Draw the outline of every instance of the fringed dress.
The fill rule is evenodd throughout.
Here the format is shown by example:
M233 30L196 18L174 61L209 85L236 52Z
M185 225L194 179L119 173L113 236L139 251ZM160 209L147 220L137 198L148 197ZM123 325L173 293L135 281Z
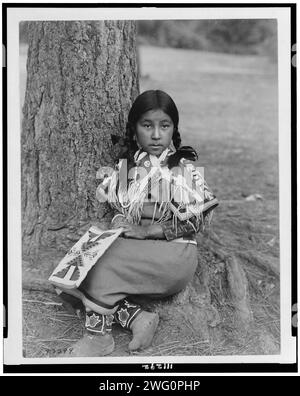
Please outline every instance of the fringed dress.
M168 156L174 153L171 149L166 149L159 158L140 150L135 155L135 166L127 171L127 160L120 160L118 165L112 173L106 175L97 190L97 196L102 201L107 200L116 211L118 216L123 217L129 224L160 224L162 228L165 239L148 239L142 240L119 237L91 269L77 291L71 293L80 297L87 306L101 313L112 312L121 300L127 297L140 297L159 298L177 293L184 288L194 275L197 265L197 245L195 236L198 231L210 222L214 208L218 205L218 201L207 185L200 171L195 168L188 160L181 159L177 167L169 169L167 165Z

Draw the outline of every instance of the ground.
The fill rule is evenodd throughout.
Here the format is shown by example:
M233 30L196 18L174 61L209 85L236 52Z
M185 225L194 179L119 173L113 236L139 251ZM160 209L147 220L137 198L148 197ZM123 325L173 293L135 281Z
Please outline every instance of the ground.
M220 200L220 204L214 215L210 231L198 236L199 246L199 264L198 277L202 285L199 290L204 302L198 306L201 315L205 313L205 325L197 327L178 311L174 310L174 300L150 307L160 313L161 319L152 347L133 354L142 356L177 355L236 355L275 354L280 352L279 269L278 162L277 68L273 60L260 56L243 56L209 53L197 51L149 47L144 46L140 48L141 74L141 91L148 89L163 89L171 95L179 108L180 118L180 130L184 144L191 145L200 153L197 165L204 167L206 180ZM46 250L39 268L32 268L28 262L23 262L23 349L25 357L50 357L59 356L81 336L83 329L82 321L63 307L44 278L44 273L49 273L61 257L61 253ZM130 356L127 347L131 335L115 327L116 349L112 356ZM24 80L26 51L21 50L21 96L25 86ZM249 319L245 328L239 325L245 309ZM232 280L231 273L232 268L239 268L240 278ZM246 284L245 295L239 297L240 289L234 285L237 279L236 286ZM237 261L231 265L226 258L232 254ZM246 304L239 311L239 305L245 300Z

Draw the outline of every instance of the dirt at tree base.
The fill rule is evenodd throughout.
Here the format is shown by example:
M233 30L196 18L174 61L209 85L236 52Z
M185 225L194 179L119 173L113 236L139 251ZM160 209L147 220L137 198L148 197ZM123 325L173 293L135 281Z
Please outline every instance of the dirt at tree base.
M183 356L280 354L279 275L279 249L276 216L276 202L272 201L254 202L238 201L222 202L213 219L213 226L198 237L199 266L193 281L187 288L174 297L152 302L142 300L143 308L160 313L160 322L152 346L145 350L132 353L127 350L132 335L116 325L113 330L116 346L112 356ZM24 357L58 357L80 337L84 330L83 319L79 319L74 313L67 311L47 280L52 270L65 253L48 248L40 252L40 260L38 264L24 261L23 272L23 313Z

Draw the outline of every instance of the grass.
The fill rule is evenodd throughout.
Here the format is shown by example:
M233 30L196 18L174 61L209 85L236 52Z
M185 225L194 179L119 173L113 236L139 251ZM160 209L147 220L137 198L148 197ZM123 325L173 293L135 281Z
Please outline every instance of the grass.
M23 351L24 357L51 357L56 356L62 353L75 341L80 338L83 328L81 321L74 315L68 313L60 303L53 300L53 295L44 293L34 292L35 301L31 299L33 293L24 290L23 297Z
M211 252L199 244L199 266L207 266L210 277L211 304L220 314L219 322L208 329L209 340L204 339L202 335L189 333L188 323L178 323L172 318L161 318L157 336L152 346L145 351L133 353L134 356L189 355L203 356L271 354L280 352L279 280L267 266L271 262L275 269L279 267L278 197L278 151L277 74L276 64L266 57L229 55L187 50L141 46L140 51L141 71L140 90L161 89L169 93L177 104L180 115L180 127L183 143L193 145L199 154L198 166L204 166L206 180L220 200L220 206L214 215L213 229L227 250L235 254L249 252L258 254L265 267L240 259L249 284L250 301L254 319L254 325L242 334L237 329L234 312L226 294L226 280L224 264ZM60 356L76 340L80 338L83 330L83 322L63 308L52 294L24 290L23 307L24 357L47 357ZM114 329L116 348L112 356L129 356L127 345L130 339L129 333ZM26 51L21 49L21 89L25 89L25 69ZM262 200L247 202L244 198L251 194L261 194ZM49 263L53 261L49 254Z

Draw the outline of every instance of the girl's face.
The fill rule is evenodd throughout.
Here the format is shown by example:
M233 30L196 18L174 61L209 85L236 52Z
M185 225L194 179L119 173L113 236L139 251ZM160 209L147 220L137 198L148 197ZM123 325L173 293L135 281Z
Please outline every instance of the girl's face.
M159 109L157 110L150 110L144 113L139 120L136 125L136 135L137 141L143 150L153 155L159 156L171 143L174 129L174 125L172 119L166 113Z

